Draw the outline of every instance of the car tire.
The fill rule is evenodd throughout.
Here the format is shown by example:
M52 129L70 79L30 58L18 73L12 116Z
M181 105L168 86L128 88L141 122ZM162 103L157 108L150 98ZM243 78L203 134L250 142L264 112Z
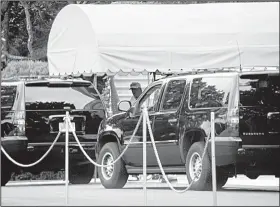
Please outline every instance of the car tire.
M191 187L189 188L192 190L202 191L211 189L211 178L212 180L211 173L211 165L210 158L208 153L206 153L202 163L202 167L199 163L199 158L201 162L201 160L204 148L205 143L203 142L194 142L196 143L192 144L187 154L186 161L186 172L188 181L190 184L194 177L195 172L194 174L195 169L199 169L200 173L200 174L199 178L195 181L193 183Z
M199 179L200 180L195 181L191 187L192 190L197 190L201 191L206 190L211 190L212 188L212 174L211 161L210 157L208 153L206 153L203 162L202 169L202 173ZM203 142L195 142L191 147L187 155L186 162L187 172L187 176L189 183L192 181L192 176L190 175L190 171L189 167L192 156L197 153L200 157L201 158L204 149L205 143ZM218 167L216 169L216 184L217 190L221 189L226 183L228 179L228 175Z
M11 176L12 172L10 170L6 169L1 169L1 186L5 186L9 181L11 178Z
M94 165L90 163L91 164L78 165L74 165L70 167L69 176L69 182L72 184L86 184L90 183L91 179L93 178L94 172Z
M126 183L128 179L128 174L124 163L122 159L118 161L111 167L104 168L100 167L98 169L98 175L100 179L103 186L108 189L115 189L122 188ZM101 150L98 157L98 163L103 164L101 165L106 165L119 157L120 154L117 143L113 142L109 142L104 145Z
M250 179L254 180L258 178L259 176L259 174L249 173L251 174L246 174L246 176Z
M222 188L226 183L228 179L228 176L227 175L223 173L219 173L219 171L217 168L216 181L217 182L216 186L218 190L222 189Z

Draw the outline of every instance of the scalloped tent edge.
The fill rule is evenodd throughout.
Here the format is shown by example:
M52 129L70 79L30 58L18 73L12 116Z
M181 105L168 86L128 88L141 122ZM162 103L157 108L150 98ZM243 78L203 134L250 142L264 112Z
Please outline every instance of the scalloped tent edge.
M176 5L145 5L141 4L81 5L72 4L65 7L60 11L55 19L50 32L47 51L50 75L96 74L98 75L122 73L146 74L152 72L168 73L173 72L186 72L200 68L235 68L261 66L279 66L279 6L277 2L263 2L261 3L219 3Z

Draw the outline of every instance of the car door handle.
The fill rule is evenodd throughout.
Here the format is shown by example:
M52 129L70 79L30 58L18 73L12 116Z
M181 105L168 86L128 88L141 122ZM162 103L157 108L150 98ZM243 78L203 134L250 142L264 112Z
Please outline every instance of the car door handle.
M170 123L174 123L177 122L177 119L175 118L173 119L168 119L169 124Z

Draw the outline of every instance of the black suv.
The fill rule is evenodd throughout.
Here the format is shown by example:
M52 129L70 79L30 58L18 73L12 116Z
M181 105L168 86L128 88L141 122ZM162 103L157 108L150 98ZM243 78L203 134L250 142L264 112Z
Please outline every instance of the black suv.
M211 130L210 113L215 111L215 130L217 177L217 187L221 188L226 183L228 178L240 174L244 174L253 179L261 175L274 175L279 177L280 151L280 76L278 70L231 71L221 71L179 75L165 78L154 82L148 86L132 107L128 101L119 102L119 110L125 111L107 119L101 123L96 148L99 163L106 164L117 158L120 153L127 145L139 119L141 112L141 107L145 102L148 107L150 122L161 162L167 174L186 174L189 181L198 176L192 186L193 190L204 190L211 189L211 149L209 144L205 158L201 166L201 159L206 139ZM121 160L116 163L114 167L100 168L98 173L104 188L120 188L125 185L129 174L142 174L142 123L131 144ZM147 173L161 173L158 165L151 142L150 136L147 136Z
M95 146L97 139L97 134L100 123L106 116L105 108L99 93L91 82L78 79L59 79L49 78L51 79L10 81L3 81L1 84L1 144L12 158L21 163L28 164L38 160L50 147L57 135L60 127L63 128L63 118L56 115L65 115L68 106L70 110L70 114L73 118L77 135L82 145L90 156L95 159ZM18 172L22 170L37 174L43 171L56 171L63 170L65 165L64 159L65 143L65 133L62 133L53 149L41 163L29 168L20 168L11 163L4 154L1 154L2 162L1 170L2 186L6 184L9 180L12 172ZM69 150L70 154L69 158L70 168L69 179L72 184L85 183L89 183L94 174L94 167L81 152L71 132L70 134L69 143Z

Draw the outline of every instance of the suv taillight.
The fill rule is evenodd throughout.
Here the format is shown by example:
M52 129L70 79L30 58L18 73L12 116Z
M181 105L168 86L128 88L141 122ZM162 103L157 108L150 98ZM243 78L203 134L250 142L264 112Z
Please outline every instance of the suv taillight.
M21 112L15 112L13 123L14 127L12 131L7 135L11 136L24 136L25 134L25 112L23 111L19 111Z
M239 126L239 110L237 109L233 109L229 111L228 120L228 126L232 128L238 128Z

